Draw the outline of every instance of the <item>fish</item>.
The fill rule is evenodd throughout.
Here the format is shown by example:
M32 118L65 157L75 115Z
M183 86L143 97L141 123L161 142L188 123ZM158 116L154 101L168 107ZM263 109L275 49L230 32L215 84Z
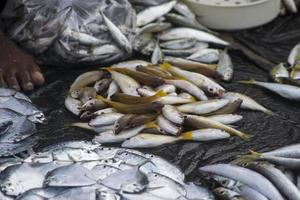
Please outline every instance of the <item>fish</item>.
M101 79L103 75L103 71L88 71L90 72L86 72L77 77L73 83L71 85L69 90L70 92L76 89L81 89L79 88L85 87Z
M120 47L124 49L128 53L132 53L132 46L128 39L126 37L116 25L108 18L106 16L103 12L100 12L106 26L107 26L112 38L120 45Z
M243 139L244 140L249 141L251 138L251 136L247 134L230 127L223 124L219 122L212 120L208 118L194 115L187 115L186 122L194 128L201 128L199 129L206 128L213 128L223 130L229 133L229 134L237 136Z
M99 127L109 125L111 125L115 123L118 119L124 116L123 114L119 113L106 113L108 114L103 114L94 118L88 123L90 125L88 126Z
M96 90L97 94L104 94L102 93L106 92L110 85L112 81L111 79L102 79L98 81L94 84L94 89Z
M300 158L300 153L299 149L300 145L298 144L293 144L291 145L290 145L283 147L267 152L261 153L264 157L264 155L269 156L285 157L290 158Z
M271 79L275 82L280 83L284 82L281 80L284 78L289 78L289 73L287 69L283 64L284 63L280 63L280 64L273 67L270 71L270 74L269 72Z
M138 71L134 71L126 68L114 68L110 70L117 71L115 72L121 73L133 78L135 80L141 84L147 85L149 86L153 86L155 87L164 84L165 82L162 78L156 77L152 75L150 75L146 73Z
M59 187L55 188L47 187L45 188L37 188L31 189L25 192L16 199L21 200L23 200L38 199L38 200L44 198L54 198L65 191L67 189ZM6 200L10 200L8 199L3 199Z
M89 100L84 104L81 106L80 110L83 111L87 111L98 110L106 108L107 106L104 102L98 99L93 99Z
M180 14L186 17L191 19L195 19L196 17L193 11L184 3L179 1L179 2L176 3L173 9Z
M80 43L85 45L92 46L101 45L105 43L106 42L93 36L89 34L82 32L72 30L69 28L67 28L63 33L63 35L69 38L70 38L70 40L76 41Z
M81 88L79 94L79 100L84 104L88 101L94 99L96 97L97 93L97 91L92 87L83 87L85 88Z
M77 122L69 124L68 123L68 127L76 127L92 131L96 133L100 133L106 131L111 130L115 127L114 126L113 124L105 126L95 127L97 126L90 126L89 123Z
M116 135L118 134L127 127L127 124L136 116L132 114L127 114L125 115L124 115L115 121L114 125L114 129L113 130Z
M192 95L196 97L197 99L202 100L208 100L208 99L204 92L198 87L192 83L188 81L184 80L180 80L178 79L176 80L166 80L164 81L168 84L171 84L183 90L188 92Z
M187 59L174 57L166 56L164 59L164 61L172 65L180 68L184 70L187 70L196 72L200 73L209 77L212 77L216 75L216 69L217 65L213 64L208 64L192 61Z
M159 86L154 90L159 91L160 91L160 90L168 94L176 92L176 87L173 85L168 84L164 84L164 85Z
M96 198L95 187L93 186L86 186L82 187L70 187L56 196L50 199L53 200L60 200L69 199L71 196L73 200L79 200L83 199L88 200L92 200Z
M136 51L143 51L141 50L147 51L146 54L148 53L148 50L145 50L146 49L148 49L147 45L152 45L152 41L153 42L155 38L154 39L153 33L143 32L145 33L138 33L134 38L133 42L132 46L133 44L133 49ZM131 67L135 69L136 66L133 66L135 67ZM123 66L118 66L121 67Z
M168 79L173 79L174 77L168 72L157 67L155 67L157 68L153 67L137 66L137 71L143 72L150 75L157 76L161 78Z
M224 187L220 187L213 190L213 191L215 195L221 199L226 200L247 200L244 198L238 193L229 189L223 188Z
M156 119L157 115L158 114L145 114L141 115L136 115L129 121L127 125L129 128L133 128L141 125L149 123L154 120Z
M206 173L218 175L239 181L244 184L256 190L265 196L269 199L275 199L282 200L284 199L276 187L266 178L260 174L252 170L234 165L230 164L216 164L214 165L210 165L202 167L199 170Z
M82 106L82 102L78 100L71 97L72 96L67 96L65 99L65 106L69 111L75 115L78 115L76 116L80 115Z
M194 130L182 133L181 137L180 135L181 140L202 141L210 141L215 140L226 139L230 137L230 134L225 131L218 129L208 128L206 129L202 129Z
M176 124L183 124L184 120L184 116L176 107L169 105L165 105L162 109L162 115L167 119L172 122Z
M243 119L243 116L235 114L222 114L220 115L213 115L208 117L209 119L220 122L221 123L227 125L233 124Z
M186 193L185 197L189 199L195 199L199 198L200 199L204 199L211 200L215 198L213 194L210 190L211 189L206 188L202 186L199 186L192 182L187 182L189 183L184 183L184 187L186 191Z
M300 87L284 84L272 83L256 81L253 79L249 80L251 81L239 81L240 83L247 84L258 85L256 86L262 87L275 93L287 99L295 101L300 101Z
M155 46L155 48L152 54L151 61L152 64L156 65L163 62L164 55L161 49L158 40Z
M270 180L287 198L288 199L293 200L300 199L300 192L293 182L290 181L280 170L269 164L263 164L253 163L248 165L247 166L247 167L260 173Z
M292 66L295 66L293 65L297 64L297 59L300 53L300 43L296 45L292 50L289 55L288 59L288 63Z
M199 62L210 63L214 63L218 61L219 61L219 51L215 49L202 49L198 51L197 51L193 54L186 58L188 59Z
M126 94L134 96L139 96L137 92L137 88L141 87L140 86L140 84L129 76L115 71L110 71L113 80L114 80L120 88L123 93Z
M204 42L197 42L194 47L193 47L186 49L162 49L162 51L165 55L179 57L185 57L189 56L202 49L204 49L208 48L208 43Z
M193 38L201 42L205 42L217 44L225 46L228 46L229 44L229 43L213 35L203 31L197 30L190 28L183 28L179 27L181 28L173 28L169 30L162 32L160 36L159 37L160 40L170 40L188 38Z
M213 99L211 100L199 101L197 102L181 105L177 107L178 110L183 113L187 113L201 115L210 113L218 110L225 106L229 103L229 100L225 99Z
M108 100L100 96L97 96L97 98L98 98L122 113L129 114L141 114L154 113L160 111L164 105L162 103L155 101L150 103L133 105L120 103Z
M141 48L140 52L145 55L152 55L150 54L154 51L156 43L157 43L157 39L153 37L152 37L150 41L142 48Z
M154 23L150 23L146 25L139 29L137 34L146 33L158 33L170 28L172 25L171 23L165 22L152 22Z
M204 90L209 93L213 95L220 96L225 92L225 89L217 83L209 78L201 74L184 70L177 67L174 67L168 64L169 63L163 63L165 64L161 65L163 69L170 71L173 75L178 75L176 76L182 77L187 80ZM187 91L188 92L192 94L193 95L191 92ZM206 99L201 99L204 100Z
M219 61L216 70L219 75L220 79L226 81L231 81L233 77L234 71L234 67L231 59L228 53L226 48L224 51L219 50Z
M117 110L113 108L107 108L99 110L98 110L93 113L93 114L97 116L107 113L112 113L117 112Z
M205 116L222 115L235 113L240 107L243 101L240 99L236 99L236 100L231 102L231 99L230 101L227 105L218 110L215 111L207 114L208 115L203 115Z
M292 68L290 74L290 78L295 80L299 80L300 78L300 63L296 63Z
M255 101L255 100L248 96L240 93L232 92L226 92L223 96L223 98L230 100L230 102L233 102L237 100L238 99L242 100L242 102L240 106L243 110L244 109L259 111L264 112L264 113L272 115L273 113L274 112L270 110L261 105Z
M138 97L124 94L120 93L118 93L114 94L111 98L111 100L122 103L127 104L135 105L136 104L141 104L150 103L154 101L158 100L162 97L168 96L167 95L164 91L160 90L153 95L144 97Z
M109 67L112 68L127 68L132 70L136 70L136 67L139 66L148 66L150 63L143 60L128 60L130 61L125 61L114 64Z
M176 1L172 1L156 6L149 7L137 14L137 26L143 26L155 20L169 12L174 6L176 3Z
M196 40L192 38L188 38L186 39L182 39L172 40L164 42L162 42L160 43L160 47L167 49L172 49L176 50L181 49L188 49L193 47L197 44L197 40Z
M180 127L168 120L164 117L161 115L159 116L158 116L156 120L157 124L164 132L168 134L177 136L181 134L182 128L183 127Z
M297 13L298 11L297 6L294 0L283 0L283 2L287 10L292 13Z

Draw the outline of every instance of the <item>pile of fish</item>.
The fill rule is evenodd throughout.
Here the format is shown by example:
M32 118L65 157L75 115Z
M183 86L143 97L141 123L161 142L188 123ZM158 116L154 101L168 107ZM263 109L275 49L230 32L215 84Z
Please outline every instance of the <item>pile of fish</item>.
M92 71L81 74L72 84L65 100L66 108L85 122L74 123L69 125L90 130L96 133L94 140L100 143L122 143L122 147L131 148L141 148L154 147L179 141L209 141L229 138L232 134L248 141L250 136L232 127L233 124L241 120L242 116L234 113L240 108L261 111L271 115L273 113L248 96L234 92L226 92L222 86L212 79L200 73L209 70L204 65L196 66L196 72L186 70L195 67L188 62L182 65L181 61L173 60L172 65L166 63L159 65L153 65L141 60L133 60L115 64L111 67L96 71Z
M130 4L127 0L96 0L88 1L72 0L68 1L62 0L46 0L42 1L30 0L16 0L12 1L8 1L4 10L1 15L3 21L7 23L7 35L28 51L35 55L40 63L62 66L71 65L105 63L127 58L131 53L131 42L134 38L136 15Z
M103 199L116 200L124 199L133 200L143 199L146 200L156 200L167 199L172 200L179 199L194 200L198 199L207 200L214 200L214 195L208 189L198 186L193 183L184 181L184 174L175 166L160 157L149 154L127 149L102 147L98 144L84 141L70 141L57 144L47 147L40 152L23 159L19 158L7 158L0 159L0 199L3 200L39 200L43 199L52 200L64 200L68 199L77 200L105 200Z
M36 131L36 123L42 123L45 121L45 117L43 113L33 105L31 101L28 97L23 94L12 89L0 88L0 156L6 156L13 155L19 153L28 149L36 142L33 135Z
M232 164L217 164L201 167L200 171L204 173L208 173L217 183L219 187L213 191L222 199L229 200L237 199L256 200L284 200L282 199L291 200L300 200L300 176L299 172L300 166L300 153L299 155L300 144L295 144L271 151L262 153L258 153L251 151L251 155L243 156L237 160L239 164L243 164L243 166Z
M256 80L244 81L240 81L241 83L257 85L257 86L262 87L275 93L287 99L295 101L300 101L300 43L293 48L293 49L290 54L288 59L289 67L285 67L283 63L281 63L270 70L270 79L276 83L254 81Z

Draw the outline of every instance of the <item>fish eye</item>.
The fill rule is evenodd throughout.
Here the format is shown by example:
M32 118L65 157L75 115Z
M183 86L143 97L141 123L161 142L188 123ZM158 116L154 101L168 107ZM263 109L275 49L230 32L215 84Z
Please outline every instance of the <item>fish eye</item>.
M213 88L209 88L208 91L210 92L214 92L214 89Z

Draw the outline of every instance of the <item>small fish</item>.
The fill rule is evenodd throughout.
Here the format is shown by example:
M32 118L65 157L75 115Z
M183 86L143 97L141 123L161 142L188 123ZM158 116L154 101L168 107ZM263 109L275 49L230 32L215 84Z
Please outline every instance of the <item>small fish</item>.
M116 135L120 133L121 131L125 129L128 124L135 116L136 115L131 114L127 114L120 117L120 118L116 120L114 124L114 128L113 130Z
M88 101L94 99L96 97L97 93L95 89L96 88L90 87L83 87L85 88L81 88L79 92L79 97L80 101L84 104Z
M220 76L221 80L227 81L231 81L233 77L234 69L232 61L228 53L227 54L227 49L224 51L219 50L219 61L216 70L217 72Z
M141 66L137 66L136 69L138 71L143 72L150 75L156 76L162 78L169 79L173 79L174 77L168 72L158 67L149 67Z
M178 93L178 97L180 97L188 99L193 99L194 97L188 93L184 92L183 92L179 94Z
M184 120L184 118L183 114L179 112L179 111L176 107L169 105L165 105L162 109L162 113L165 118L172 122L176 124L183 124Z
M213 100L208 100L196 102L188 104L181 105L176 108L181 112L186 113L188 113L200 115L207 114L218 110L225 106L229 103L229 100L225 99L211 99Z
M126 37L121 31L110 19L105 16L103 12L100 12L103 19L108 28L109 32L110 30L111 35L117 43L129 53L132 53L132 47L130 43Z
M93 114L97 116L108 113L112 113L117 112L117 110L113 108L107 108L99 110L98 110L93 113Z
M80 115L82 106L82 102L78 100L71 97L72 96L67 96L65 100L65 106L69 111L75 115L78 115L76 116Z
M110 66L112 67L110 68L127 68L133 70L135 70L137 66L146 66L150 65L150 63L143 60L130 60L128 61L120 62Z
M251 139L251 136L235 129L221 123L210 119L209 118L193 115L187 115L186 122L193 127L198 129L209 128L213 128L223 130L229 133L229 134L237 136L247 141Z
M184 80L166 80L164 81L168 84L171 84L183 90L188 92L192 95L196 97L197 99L202 100L208 100L208 99L204 92L198 87L192 83L188 81Z
M213 191L215 195L219 198L223 200L247 200L244 198L238 193L232 190L221 187L214 189Z
M208 117L209 119L220 122L221 123L227 125L233 124L243 119L243 116L235 114L222 114L220 115L213 115Z
M181 49L188 49L193 47L197 44L197 40L196 40L192 38L187 38L189 39L182 39L172 40L160 43L160 47L167 49L172 49L176 50Z
M151 61L152 64L156 65L162 63L163 61L164 56L159 44L158 40L155 47L155 48L152 54Z
M92 71L84 73L77 77L75 81L74 81L70 87L70 91L84 87L85 87L97 81L102 78L103 74L103 71Z
M133 42L133 49L136 51L143 51L141 50L146 49L149 44L152 44L152 41L155 39L152 33L148 33L146 32L144 33L140 33L135 36ZM117 67L121 67L123 66L119 66ZM135 67L136 66L132 67L135 68ZM146 64L145 66L147 66Z
M160 102L165 105L173 105L184 104L196 102L195 98L193 96L190 98L182 97L167 95L169 96L167 96L160 98L159 102Z
M137 88L141 87L140 86L140 84L129 76L123 74L115 71L110 71L111 75L112 75L112 79L117 83L123 93L134 96L139 96L137 92Z
M174 135L177 136L181 134L182 128L183 127L178 127L178 126L171 122L161 115L157 117L156 122L157 120L157 125L164 131L168 134Z
M270 70L270 76L272 80L278 83L282 83L282 78L289 78L289 73L287 69L283 64L284 63L280 63L280 64L274 67Z
M156 33L161 32L165 30L170 28L172 25L171 23L163 22L153 22L155 23L151 23L144 26L138 30L138 34L145 33Z
M141 84L147 85L150 86L156 86L154 87L161 85L165 83L163 79L158 77L153 76L143 72L138 71L134 71L126 68L112 68L114 69L110 69L110 70L118 72L126 75L131 77L137 81Z
M76 31L70 30L72 29L67 28L63 33L65 36L70 38L70 40L73 40L85 45L91 46L100 45L105 43L105 41L99 39L89 34L82 32Z
M94 131L92 132L99 133L104 132L110 130L112 130L114 128L113 124L104 126L97 127L91 126L90 127L89 123L78 122L76 123L72 123L67 126L72 127L76 127L81 128L87 130Z
M112 81L111 79L102 79L98 81L94 84L94 87L96 91L98 94L102 94L107 91L108 88Z
M186 59L174 57L169 57L169 56L164 58L164 61L171 64L171 65L176 66L184 70L187 70L197 72L209 77L212 77L216 75L216 69L217 65L213 64L207 64L193 61Z
M98 116L91 120L88 124L91 126L95 127L99 127L103 126L110 125L114 124L117 120L123 116L123 114L119 113L106 113L108 114L103 114L99 116Z
M160 40L170 40L188 38L193 38L201 42L204 42L213 43L226 46L230 44L229 43L213 35L203 31L197 30L190 28L173 28L169 30L163 32L159 37Z
M204 42L197 42L194 47L186 49L162 49L162 51L165 55L179 57L185 57L189 56L202 49L204 49L208 48L208 43Z
M100 96L97 96L97 99L98 98L114 108L119 111L126 114L141 114L154 113L160 111L163 106L164 106L162 103L158 102L153 102L144 104L132 105L120 103L108 100Z
M128 122L127 126L130 128L132 128L142 125L149 123L154 120L156 119L157 115L158 114L145 114L141 115L136 115Z
M185 3L181 2L177 2L173 9L179 13L180 14L186 17L191 19L195 19L196 17L194 13Z
M176 92L176 87L173 85L168 84L164 84L164 85L159 86L154 90L159 91L160 91L160 90L168 94Z
M112 81L109 86L107 92L107 99L109 100L111 99L111 95L112 96L118 92L119 90L119 88L116 82L114 81Z
M153 95L144 97L138 97L124 94L120 93L117 93L113 95L111 99L114 101L126 104L133 104L131 105L140 104L150 103L157 100L158 100L163 97L167 95L166 93L161 90L160 90Z
M288 59L288 63L292 66L295 66L293 65L297 64L297 59L298 61L297 57L298 58L300 54L300 43L296 45L292 50L289 55Z
M137 26L143 26L155 20L169 12L174 6L176 3L176 1L171 1L167 3L165 3L160 5L147 8L139 13L137 15Z
M293 86L284 84L272 83L255 81L253 78L252 80L248 81L240 81L240 83L256 85L262 87L271 91L287 99L288 99L296 101L300 101L300 87Z
M218 61L219 61L219 51L215 49L202 49L187 57L187 59L188 59L199 62L210 63L214 63Z
M296 63L292 68L290 74L290 78L297 80L299 80L300 78L300 63Z
M82 110L80 111L87 111L98 110L106 108L107 106L104 102L98 99L92 99L86 102L86 103L82 105L80 109Z
M180 136L181 140L201 141L209 141L216 140L225 139L230 137L230 134L225 131L218 129L208 128L206 129L202 129L185 132Z
M246 109L259 111L263 112L267 114L271 114L272 116L273 112L272 111L266 108L258 103L253 99L250 97L243 94L232 92L226 92L223 96L223 98L230 100L231 103L239 99L243 101L242 102L240 106L242 109Z
M230 99L230 101L227 105L222 108L218 110L207 114L207 116L218 115L230 114L234 113L240 108L243 101L240 99L236 99L236 100L232 102Z
M298 11L297 6L295 2L295 0L283 0L283 2L288 11L292 13L297 13Z
M174 67L166 63L164 63L161 67L166 70L167 70L176 75L182 77L191 82L202 89L209 93L213 95L221 96L225 91L225 89L217 83L205 76L201 74L184 70L177 67ZM192 94L193 95L190 91L186 91Z

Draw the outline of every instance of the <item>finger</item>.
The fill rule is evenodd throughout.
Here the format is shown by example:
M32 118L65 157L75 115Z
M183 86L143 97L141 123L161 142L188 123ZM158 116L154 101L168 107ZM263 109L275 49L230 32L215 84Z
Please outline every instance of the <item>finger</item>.
M3 77L3 71L4 70L0 69L0 87L6 87L6 84Z
M18 82L16 78L16 73L13 71L9 71L5 73L4 74L4 78L9 87L14 88L12 89L20 90L20 87Z
M23 90L30 91L28 90L33 90L34 86L31 79L30 73L25 69L18 71L17 74L18 79L21 86Z
M38 65L34 64L33 64L30 69L30 71L31 79L34 84L35 85L39 86L43 84L44 84L45 80L43 74L42 74L40 69Z

